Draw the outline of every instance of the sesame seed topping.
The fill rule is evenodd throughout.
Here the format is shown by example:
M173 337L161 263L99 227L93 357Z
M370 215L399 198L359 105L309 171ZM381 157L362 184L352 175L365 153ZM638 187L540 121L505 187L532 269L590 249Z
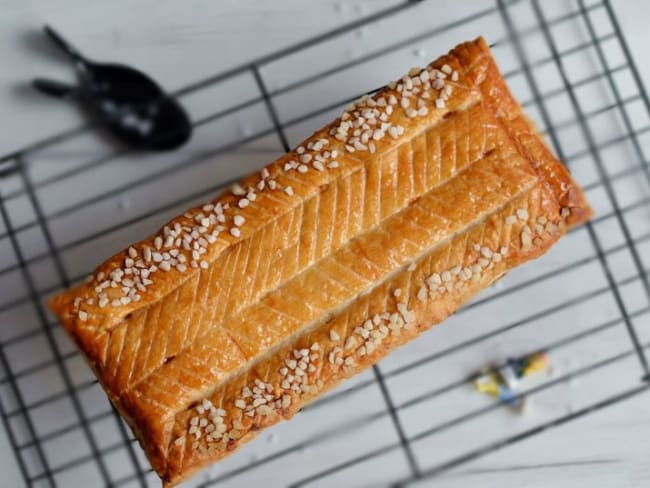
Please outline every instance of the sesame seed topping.
M239 200L238 203L239 208L247 208L250 203L250 202L247 198L243 198Z
M231 190L232 194L236 196L241 196L246 194L246 191L240 184L236 183L232 185Z
M288 186L284 188L284 192L288 195L290 196L294 195L294 192L292 187L290 186Z
M347 338L344 345L344 349L351 349L357 346L357 339L353 336L351 336Z
M285 360L286 365L292 370L295 370L297 364L296 360L292 359L289 359Z
M529 217L527 210L523 209L517 209L516 213L518 218L523 221L527 221Z
M421 301L425 301L428 295L427 290L423 285L422 287L420 287L417 294L417 298Z
M236 227L232 227L234 228L230 228L230 234L234 237L240 237L241 235L241 231ZM197 259L196 257L195 259Z
M245 218L242 216L237 214L233 217L233 221L236 226L241 227L245 222Z

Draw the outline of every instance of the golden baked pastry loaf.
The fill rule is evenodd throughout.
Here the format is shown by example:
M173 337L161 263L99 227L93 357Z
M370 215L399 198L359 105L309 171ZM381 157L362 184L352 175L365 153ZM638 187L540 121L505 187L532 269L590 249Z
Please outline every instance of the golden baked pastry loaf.
M55 297L50 305L84 354L110 398L137 435L154 469L170 487L196 470L232 452L264 428L286 418L346 378L374 364L392 350L442 320L513 267L541 255L573 225L586 221L592 211L564 166L555 159L508 90L482 37L460 45L422 70L418 68L370 96L366 96L288 154L246 178L213 201L177 217L158 232L100 264L88 282Z

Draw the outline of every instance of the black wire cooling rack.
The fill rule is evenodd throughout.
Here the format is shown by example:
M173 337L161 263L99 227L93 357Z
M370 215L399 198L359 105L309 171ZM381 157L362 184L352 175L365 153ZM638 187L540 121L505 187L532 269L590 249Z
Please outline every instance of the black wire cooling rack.
M76 351L44 306L49 295L80 280L98 260L156 227L186 207L210 196L232 179L277 156L325 122L353 98L343 99L410 67L418 56L432 58L457 42L483 33L495 46L494 51L510 85L584 188L597 213L591 224L571 232L548 256L513 273L442 325L300 413L291 423L282 425L194 481L192 486L355 486L408 485L469 464L488 454L648 390L650 215L650 174L647 152L650 148L650 103L609 2L500 1L450 19L426 2L397 2L391 7L188 86L175 93L191 111L197 135L187 149L170 155L143 155L115 149L86 125L35 143L0 159L0 401L2 420L27 486L159 486L133 436L110 405ZM549 350L557 370L522 392L530 399L540 399L547 407L532 418L513 420L507 408L471 391L467 373L487 356L532 348ZM349 45L362 46L358 53L346 51ZM277 81L289 71L292 81Z

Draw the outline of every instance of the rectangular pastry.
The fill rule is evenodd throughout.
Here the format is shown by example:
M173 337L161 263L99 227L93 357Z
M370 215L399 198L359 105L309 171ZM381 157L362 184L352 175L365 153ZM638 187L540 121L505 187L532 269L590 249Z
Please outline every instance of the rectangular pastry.
M462 44L424 69L418 68L370 96L366 96L288 154L250 176L213 201L177 217L158 232L100 264L87 282L54 298L50 305L84 354L110 398L136 434L154 469L169 487L196 470L231 453L264 428L286 418L345 379L373 365L392 350L442 320L513 267L543 254L571 227L586 220L592 211L564 166L550 152L509 91L483 38Z

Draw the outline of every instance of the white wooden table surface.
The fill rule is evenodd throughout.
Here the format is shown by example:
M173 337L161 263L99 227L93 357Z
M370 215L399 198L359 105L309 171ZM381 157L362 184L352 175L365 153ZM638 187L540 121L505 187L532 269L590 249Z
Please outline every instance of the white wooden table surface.
M0 0L0 154L8 153L41 138L81 125L83 121L74 107L33 94L25 85L33 76L49 76L66 80L73 80L71 68L48 47L39 30L43 23L51 23L90 56L102 60L116 60L139 67L172 90L217 72L299 41L315 34L394 4L396 0L286 0L271 2L256 0L186 0L114 0L110 2L90 2L86 0ZM650 395L645 394L473 461L438 478L434 486L452 488L464 486L500 487L650 487ZM650 65L647 61L649 34L650 3L642 0L615 0L614 6L643 77L650 89ZM3 486L20 487L22 482L5 435L0 431L0 470ZM493 3L486 0L445 0L437 2L438 12L476 10ZM483 428L495 428L476 422L449 441L451 449L471 443ZM356 58L358 46L366 42L366 33L362 29L355 34L355 43L337 53L344 59ZM424 63L419 54L432 58L451 47L446 44L427 48L425 52L412 53L410 64ZM479 351L469 348L467 358L459 358L455 365L466 369L483 361ZM549 398L530 413L534 418L539 409L561 410L567 408L560 400ZM320 60L306 58L300 62L308 73ZM505 416L497 422L527 422L514 416ZM515 349L524 349L527 343L522 337L514 342ZM599 381L595 380L579 388L600 389ZM507 355L510 350L507 343L496 346ZM277 78L285 83L292 73L285 73ZM601 381L617 381L616 376L607 375ZM646 315L645 341L649 338ZM491 32L490 25L483 25L484 32ZM340 478L341 486L347 486L346 479ZM557 394L561 396L567 393L562 388ZM67 157L54 154L54 159Z

